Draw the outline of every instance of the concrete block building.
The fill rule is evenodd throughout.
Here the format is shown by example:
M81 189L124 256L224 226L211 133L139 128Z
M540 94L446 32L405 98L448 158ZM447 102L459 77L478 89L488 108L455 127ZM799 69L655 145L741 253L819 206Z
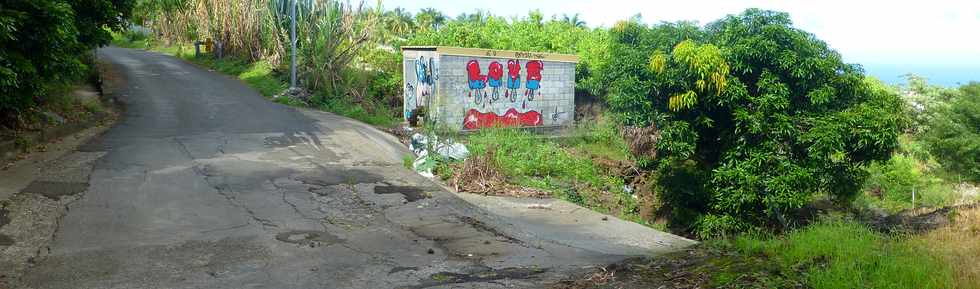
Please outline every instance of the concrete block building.
M576 55L449 47L422 46L402 47L404 71L404 116L407 121L416 119L461 130L475 130L492 126L553 127L569 125L573 122L575 105L574 98Z

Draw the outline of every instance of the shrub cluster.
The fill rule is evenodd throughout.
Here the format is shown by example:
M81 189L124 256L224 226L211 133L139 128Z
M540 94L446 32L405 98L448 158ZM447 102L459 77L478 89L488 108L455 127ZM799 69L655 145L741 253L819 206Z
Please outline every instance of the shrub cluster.
M123 19L128 15L134 0L9 0L0 5L0 120L4 124L16 123L18 116L41 103L47 88L72 81L84 76L88 68L84 61L91 49L109 42L112 38L106 28L119 30L123 28Z
M921 136L928 145L930 151L940 162L944 167L961 176L964 181L980 182L980 82L971 82L954 91L953 96L943 105L934 105L927 122L927 126Z
M600 74L610 85L607 100L612 111L626 125L655 126L661 130L656 167L661 172L660 195L674 210L675 221L689 220L701 236L745 230L758 225L788 226L787 215L820 195L848 202L858 191L866 174L862 167L876 160L887 159L898 144L898 136L908 121L902 114L906 106L897 95L879 83L865 79L861 67L842 62L841 56L811 34L794 27L786 13L750 9L739 15L731 15L702 27L687 23L645 25L636 21L622 21L611 29L611 63Z

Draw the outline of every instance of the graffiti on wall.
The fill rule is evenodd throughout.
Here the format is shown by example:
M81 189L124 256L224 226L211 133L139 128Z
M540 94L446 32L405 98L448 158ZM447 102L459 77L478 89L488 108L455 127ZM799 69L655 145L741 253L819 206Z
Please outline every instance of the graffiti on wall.
M406 119L412 118L414 111L425 103L426 98L430 97L433 93L435 81L438 78L434 61L431 57L420 56L414 60L415 76L415 81L406 81L405 85L404 114Z
M420 56L416 61L415 65L416 67L416 78L417 82L416 89L418 90L417 94L423 97L431 95L434 82L433 69L434 65L432 57L427 60L424 56Z
M499 90L502 85L503 70L503 66L497 61L490 62L488 73L487 75L488 79L488 83L491 88L491 100L495 101L499 100Z
M469 97L474 97L474 102L478 105L482 104L486 94L484 90L486 88L487 80L487 75L481 74L482 73L479 62L476 60L471 60L466 63L467 78L467 82L469 89Z
M405 96L404 103L404 116L406 120L411 118L414 110L417 108L418 104L416 96L416 92L414 86L409 82L405 82L405 93L404 91Z
M526 88L525 95L528 100L533 100L534 96L536 92L540 95L538 91L541 87L541 83L542 77L541 72L543 69L543 61L538 60L527 61L526 66L527 73L526 80Z
M505 92L505 96L509 96L512 103L516 101L517 93L521 86L520 77L521 66L518 60L513 60L508 60L508 71L507 86L508 90Z
M522 66L519 60L513 59L507 61L506 81L504 77L504 67L499 61L490 61L486 75L482 70L479 60L473 59L466 63L467 84L469 89L468 96L477 107L467 109L463 119L463 128L469 130L495 126L543 126L542 112L527 109L527 102L534 100L535 95L540 96L542 78L543 62L539 60L530 60L522 67L525 72L525 90L520 111L515 106L518 100L518 92L522 86L521 81ZM485 108L500 100L500 91L505 82L504 99L510 101L511 105L501 114L496 113L491 105L490 111L482 111L478 108ZM557 109L551 118L557 118ZM490 94L485 91L488 85L490 89Z
M469 109L464 117L464 129L470 130L475 129L497 126L507 127L520 126L539 126L543 125L543 119L539 112L531 110L524 112L518 112L517 109L512 107L507 110L502 116L494 112L481 112L473 108Z

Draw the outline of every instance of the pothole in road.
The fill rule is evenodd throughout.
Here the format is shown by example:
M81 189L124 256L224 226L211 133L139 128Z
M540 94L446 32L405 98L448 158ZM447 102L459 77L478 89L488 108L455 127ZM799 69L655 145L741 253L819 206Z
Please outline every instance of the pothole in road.
M298 136L292 133L286 135L280 136L270 136L264 138L264 145L268 147L279 148L287 147L292 146L298 144L305 144L309 143L319 145L319 140L315 138L303 136Z
M413 202L417 201L421 199L431 198L431 194L424 188L411 186L374 186L374 194L399 194L403 195L408 202Z
M38 194L53 200L57 200L64 196L74 195L85 191L88 187L89 183L79 182L66 182L44 181L34 181L21 191L21 193Z
M12 238L6 235L2 234L0 234L0 247L10 246L14 244L15 242Z
M276 240L287 243L295 244L303 246L316 247L329 245L341 242L341 239L328 233L320 231L302 230L297 230L295 231L291 231L280 233L275 236Z
M307 173L297 177L295 179L303 183L308 185L326 187L324 186L343 185L349 185L374 183L378 183L384 180L383 176L367 170L359 169L354 169L343 167L324 167L319 171Z

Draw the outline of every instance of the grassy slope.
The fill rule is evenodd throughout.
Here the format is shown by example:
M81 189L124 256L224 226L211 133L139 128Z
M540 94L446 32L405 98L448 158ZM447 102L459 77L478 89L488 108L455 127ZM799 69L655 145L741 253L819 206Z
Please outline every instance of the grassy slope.
M577 136L559 140L544 138L526 131L514 129L485 129L466 137L467 146L476 157L492 153L495 167L513 184L545 191L555 197L579 204L600 212L616 215L624 219L646 224L638 215L638 204L631 194L625 191L623 179L595 163L592 158L596 157L614 160L626 160L628 155L622 139L617 137L618 133L614 126L604 123L597 126L580 129Z
M941 256L930 254L912 236L884 235L873 231L858 222L839 219L828 219L781 236L767 236L763 237L747 236L739 237L723 245L742 254L736 262L741 262L742 266L725 267L711 279L716 286L735 283L747 273L756 275L757 284L766 287L791 287L800 283L815 289L831 288L953 288L953 268L944 262Z

